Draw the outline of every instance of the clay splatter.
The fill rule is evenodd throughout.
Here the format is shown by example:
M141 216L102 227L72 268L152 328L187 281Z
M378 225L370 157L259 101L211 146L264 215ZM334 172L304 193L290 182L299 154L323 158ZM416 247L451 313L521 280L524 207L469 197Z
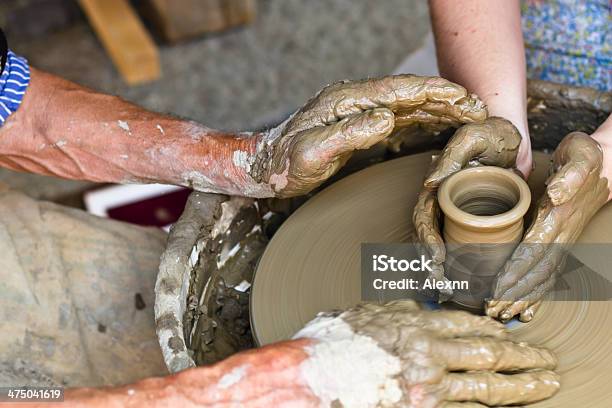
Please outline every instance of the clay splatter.
M247 369L248 368L244 366L240 366L233 369L233 370L226 374L220 379L218 384L219 388L226 389L237 383L245 376Z
M131 132L128 124L126 121L118 120L118 126L125 131L131 134Z

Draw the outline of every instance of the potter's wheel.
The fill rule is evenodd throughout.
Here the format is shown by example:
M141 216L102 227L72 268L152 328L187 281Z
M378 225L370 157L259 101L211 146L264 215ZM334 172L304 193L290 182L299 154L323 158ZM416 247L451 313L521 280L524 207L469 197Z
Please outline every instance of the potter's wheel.
M285 222L267 247L256 272L251 297L251 314L253 334L260 345L288 338L321 311L352 306L360 301L360 244L367 242L401 242L406 240L412 227L411 216L421 181L430 162L431 154L426 153L401 158L376 165L341 180L323 191L307 202ZM610 331L612 327L612 301L567 301L544 303L530 324L513 323L509 325L513 338L550 348L560 357L561 391L550 400L539 403L537 407L608 407L612 398L612 343ZM601 210L582 235L581 242L612 242L612 206L608 205ZM541 196L550 156L535 152L536 170L530 180L533 197ZM586 275L572 274L569 290L597 292L599 285ZM587 259L579 259L586 264L598 262ZM588 265L595 270L599 265Z

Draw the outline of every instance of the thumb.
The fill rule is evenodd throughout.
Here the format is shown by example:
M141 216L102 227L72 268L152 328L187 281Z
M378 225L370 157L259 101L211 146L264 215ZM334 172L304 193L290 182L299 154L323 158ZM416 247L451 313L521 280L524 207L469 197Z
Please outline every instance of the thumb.
M564 165L555 173L551 176L547 182L547 194L553 205L557 206L565 203L572 199L585 182L589 172L582 162L577 163L571 162Z
M443 152L434 163L432 169L425 179L424 184L427 188L437 188L443 180L467 166L470 160L475 159L486 150L487 146L485 138L480 135L480 132L473 132L477 125L465 125L457 131L448 143Z
M448 143L432 171L425 180L425 187L435 188L446 178L468 165L473 159L481 164L509 168L516 166L516 159L521 141L520 133L512 123L505 119L498 117L490 117L484 122L465 125L456 132Z
M553 169L555 170L547 182L547 194L554 206L563 204L572 199L580 188L584 185L588 177L592 172L600 170L603 159L603 154L600 147L596 141L586 134L579 132L573 132L564 138L554 153L553 158Z

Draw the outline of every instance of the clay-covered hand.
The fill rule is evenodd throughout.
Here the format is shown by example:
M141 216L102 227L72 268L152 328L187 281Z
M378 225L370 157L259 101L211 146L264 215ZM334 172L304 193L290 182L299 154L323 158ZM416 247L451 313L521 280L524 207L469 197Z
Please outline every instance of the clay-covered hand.
M487 317L474 315L461 311L422 311L413 301L398 301L382 305L364 304L344 312L320 314L294 337L317 340L309 349L309 357L301 369L310 387L325 406L335 406L331 403L337 400L340 406L370 406L443 407L494 406L532 403L552 396L560 387L559 377L553 370L558 362L549 350L510 341L503 325Z
M536 215L523 240L515 250L498 275L494 287L492 300L487 302L486 311L488 315L506 321L518 314L521 321L530 321L538 307L540 299L554 286L557 274L564 263L570 245L577 240L585 226L600 208L607 202L609 194L607 179L602 176L603 154L601 147L592 137L580 132L573 132L566 136L554 152L551 172L545 193L538 203Z
M487 114L486 108L476 96L468 94L465 88L438 77L423 77L411 75L398 75L368 80L340 82L325 88L304 106L278 127L259 135L256 151L252 157L237 158L255 182L269 185L273 195L280 197L296 196L309 192L335 173L350 157L355 150L368 148L384 139L396 128L417 124L435 126L452 126L485 120Z
M492 165L507 168L515 168L518 153L521 140L521 135L512 123L502 118L491 117L481 123L467 124L457 130L444 149L440 156L435 159L430 170L427 175L413 211L413 222L422 253L432 260L432 272L430 278L436 280L445 281L443 265L446 258L446 250L440 231L440 212L437 200L437 190L440 184L448 177L466 167L481 165ZM448 297L453 293L449 290L442 290L441 299Z

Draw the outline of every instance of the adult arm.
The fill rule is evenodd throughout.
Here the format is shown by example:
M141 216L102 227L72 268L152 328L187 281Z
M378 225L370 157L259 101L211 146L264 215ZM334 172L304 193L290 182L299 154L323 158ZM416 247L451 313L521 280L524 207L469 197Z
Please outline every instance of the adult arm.
M440 75L467 88L478 95L487 105L490 115L502 117L513 123L521 133L522 141L517 158L517 167L526 177L530 173L532 164L530 139L527 125L526 102L526 64L522 32L519 0L429 0L430 11L436 46Z
M193 368L171 376L149 379L127 386L113 388L68 390L63 407L137 407L142 406L223 407L238 406L259 407L284 406L291 407L368 406L452 407L455 402L471 401L493 406L530 403L551 397L559 389L559 376L554 372L556 357L548 350L510 341L503 325L488 318L461 311L422 311L412 300L383 304L363 304L347 311L320 314L295 335L294 339L237 354L213 366Z
M0 130L0 165L10 169L66 178L115 183L140 182L158 182L185 185L208 182L217 192L232 192L243 189L246 181L244 174L232 164L231 152L235 150L251 151L253 147L251 138L221 133L204 127L196 123L148 111L117 97L100 93L31 67L30 82L19 109L11 115Z
M452 126L483 120L487 114L481 102L462 87L439 78L406 75L352 82L344 81L327 87L281 125L265 132L255 133L225 133L207 128L194 122L148 111L114 96L102 94L31 67L30 83L18 110L8 118L0 130L0 165L12 169L72 179L122 183L131 182L153 182L183 185L202 191L259 197L299 195L310 191L338 170L356 149L365 149L385 138L397 126L406 126L414 123Z

